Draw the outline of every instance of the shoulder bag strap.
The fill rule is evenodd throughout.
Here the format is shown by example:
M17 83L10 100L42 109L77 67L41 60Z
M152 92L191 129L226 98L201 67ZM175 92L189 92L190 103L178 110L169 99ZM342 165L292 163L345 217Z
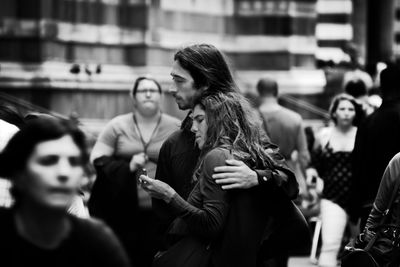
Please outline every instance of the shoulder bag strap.
M389 218L389 214L393 203L398 191L400 184L400 177L398 177L393 191L388 205L386 210L385 210L382 218L377 228L378 228L386 223L386 220ZM365 248L366 251L370 249L373 245L376 240L377 239L380 232L378 230L377 232L371 240L370 240Z

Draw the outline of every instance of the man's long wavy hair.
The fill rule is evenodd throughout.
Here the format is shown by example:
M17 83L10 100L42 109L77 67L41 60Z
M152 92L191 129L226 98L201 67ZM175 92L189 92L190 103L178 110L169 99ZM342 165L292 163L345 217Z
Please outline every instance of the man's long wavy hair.
M205 116L208 128L207 127L206 139L201 154L201 158L208 152L214 148L219 147L223 147L229 149L236 158L243 161L250 166L258 166L271 167L275 162L272 156L265 149L264 145L267 141L267 137L261 129L261 122L252 109L250 103L246 100L244 96L239 93L217 93L215 94L206 94L196 100L195 105L199 105L205 112Z
M232 92L234 91L239 92L236 84L234 80L226 58L222 52L212 45L203 43L204 44L195 44L184 47L176 52L174 56L174 60L177 60L183 69L187 70L190 74L194 81L194 85L195 89L199 89L202 87L206 87L211 93L224 92Z

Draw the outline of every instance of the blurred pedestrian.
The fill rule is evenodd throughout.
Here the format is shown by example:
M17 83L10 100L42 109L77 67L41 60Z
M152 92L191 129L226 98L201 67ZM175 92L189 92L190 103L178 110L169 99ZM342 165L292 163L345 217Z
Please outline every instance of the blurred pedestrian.
M17 132L10 140L0 155L0 175L11 179L13 184L12 191L15 201L12 208L0 208L0 234L3 240L0 244L2 266L78 266L87 267L130 266L124 250L120 243L109 227L102 222L92 219L85 219L79 218L67 212L71 202L76 194L84 173L84 166L88 159L84 135L81 131L73 126L67 121L40 118L30 121Z
M381 71L380 76L380 83L383 102L379 108L362 122L357 133L353 156L353 180L351 192L351 205L350 209L351 221L356 224L360 218L360 230L362 230L369 215L384 171L391 158L400 151L400 67L396 64L389 64L387 68Z
M10 139L19 129L24 123L23 117L20 114L15 107L12 106L5 103L1 103L0 106L0 152L2 151ZM0 176L0 207L9 207L13 204L13 199L10 193L11 183L8 179Z
M312 158L312 168L307 169L307 180L311 180L314 177L320 177L323 181L323 189L320 204L320 215L322 223L322 244L319 258L318 265L322 267L333 267L338 265L337 257L340 251L343 237L347 223L347 211L349 204L349 198L352 175L351 160L357 129L355 125L361 113L361 108L357 103L353 97L347 94L339 94L333 98L330 108L330 114L333 124L330 126L323 128L317 133Z
M82 180L81 187L78 191L71 204L68 210L68 212L82 218L87 218L90 216L84 199L85 198L83 190L83 186L87 181L87 176L88 172L85 172L84 180L83 178ZM42 119L57 120L60 119L56 117L50 114L45 113L41 112L30 112L25 115L24 120L26 122L33 121L31 120ZM76 125L77 126L74 121L70 120L69 120L71 123ZM85 169L89 168L85 165ZM67 120L63 118L59 118L65 120Z
M296 175L297 181L300 186L300 195L306 195L307 193L305 178L305 170L308 165L310 160L310 156L307 145L307 141L305 133L303 120L300 114L285 107L284 107L278 103L278 95L279 91L277 82L270 78L261 78L257 84L257 90L259 95L261 104L259 107L259 111L263 119L265 129L272 142L278 146L280 152L285 158L288 165Z
M19 128L16 126L1 119L0 120L0 153L4 148L8 142L15 133L19 131ZM9 207L13 204L13 199L10 193L11 183L9 180L4 177L0 177L0 207Z
M345 93L346 93L354 97L359 105L362 107L363 114L363 118L361 118L360 122L367 116L371 114L374 110L372 106L371 107L368 101L369 98L368 93L366 86L364 82L360 80L349 80L345 86Z
M133 262L136 262L138 266L149 266L156 251L157 241L155 233L155 220L152 209L151 197L142 188L137 186L136 174L143 169L154 178L160 149L163 142L171 133L179 128L180 120L161 111L162 89L158 81L149 76L141 76L136 79L130 94L133 104L133 111L113 118L105 127L100 134L91 152L91 160L94 164L97 175L88 204L91 215L102 218L112 227L125 246Z

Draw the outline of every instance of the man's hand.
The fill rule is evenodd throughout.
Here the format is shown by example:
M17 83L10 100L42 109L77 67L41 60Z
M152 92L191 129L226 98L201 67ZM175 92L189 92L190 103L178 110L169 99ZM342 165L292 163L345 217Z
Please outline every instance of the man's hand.
M222 189L226 190L233 189L247 189L258 185L257 173L248 167L244 162L232 159L226 160L227 165L223 166L219 166L214 168L214 173L212 176L213 179L215 179L216 183L221 185Z

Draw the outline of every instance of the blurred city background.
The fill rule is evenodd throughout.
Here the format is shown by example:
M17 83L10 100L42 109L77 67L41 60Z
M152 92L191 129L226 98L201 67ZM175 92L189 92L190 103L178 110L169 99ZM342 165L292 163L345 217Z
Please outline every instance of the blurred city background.
M0 82L1 100L15 104L24 112L30 109L66 116L78 117L90 130L98 128L115 115L125 113L131 109L131 103L127 95L137 75L150 74L162 82L163 90L167 92L171 81L169 73L174 51L183 45L196 42L205 42L214 44L228 56L241 90L251 95L259 78L266 75L274 77L279 83L282 103L299 112L309 123L326 118L326 112L332 95L341 90L343 73L348 70L352 55L356 57L362 67L374 77L377 70L377 63L398 57L400 53L398 42L400 29L399 19L400 1L391 0L379 1L351 0L2 0L0 12ZM185 116L177 108L172 98L166 93L163 106L164 111L181 118Z
M2 0L0 11L0 105L12 105L23 115L29 112L40 112L79 120L94 142L96 136L108 121L117 115L131 111L132 104L128 94L137 76L150 74L161 82L165 95L163 101L163 111L182 119L187 113L179 110L168 90L172 83L170 72L174 52L179 48L190 43L211 43L224 52L228 58L241 91L257 104L256 84L259 79L266 76L276 79L279 85L281 104L300 113L308 125L315 126L321 125L329 119L327 111L333 96L343 91L345 73L358 71L370 74L373 84L367 85L369 92L375 92L379 86L378 74L385 62L398 59L400 55L400 0L377 1L373 0ZM290 259L291 266L309 266L308 252L300 251L300 258Z

